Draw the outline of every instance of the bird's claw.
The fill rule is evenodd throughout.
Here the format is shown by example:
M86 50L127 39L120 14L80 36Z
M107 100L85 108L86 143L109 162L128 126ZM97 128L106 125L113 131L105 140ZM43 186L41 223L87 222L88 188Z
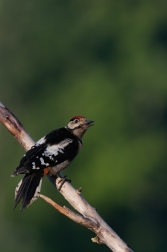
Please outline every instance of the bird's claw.
M66 178L67 176L66 175L63 177L58 174L57 176L60 180L59 179L58 184L61 184L56 188L60 191L65 182L67 182L71 183L71 180Z

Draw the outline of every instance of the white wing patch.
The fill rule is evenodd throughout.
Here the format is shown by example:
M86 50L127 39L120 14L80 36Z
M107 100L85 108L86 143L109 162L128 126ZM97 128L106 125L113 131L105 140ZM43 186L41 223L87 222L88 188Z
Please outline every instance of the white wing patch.
M39 170L40 168L41 167L36 167L36 166L35 162L32 162L32 169L35 170Z
M67 139L63 141L58 144L52 145L47 147L43 154L42 155L51 158L49 159L53 159L50 157L54 156L57 156L58 155L58 151L59 152L63 153L63 149L70 143L74 140L71 139Z
M49 163L45 163L44 159L41 157L41 159L40 157L41 165L49 166Z
M43 137L35 143L35 146L38 146L44 143L45 143L46 139L45 141L45 136Z
M55 162L56 163L59 161L55 159L57 155L58 157L59 153L64 153L64 148L68 145L73 142L73 140L69 138L67 139L63 141L58 144L53 145L49 145L44 151L45 152L41 153L41 158L40 156L36 156L36 159L38 159L38 162L34 161L33 161L31 165L33 171L34 170L40 170L41 166L49 167L50 163L47 158L47 162L45 161L45 157L50 159L50 160ZM44 137L40 139L33 147L38 146L45 142L45 137ZM41 162L40 163L39 165L39 160Z

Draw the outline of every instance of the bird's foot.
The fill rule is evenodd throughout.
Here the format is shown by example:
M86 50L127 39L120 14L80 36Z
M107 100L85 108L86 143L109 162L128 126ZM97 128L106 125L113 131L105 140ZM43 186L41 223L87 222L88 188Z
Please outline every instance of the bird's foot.
M71 180L66 178L68 176L64 175L63 178L61 175L57 174L57 178L61 179L58 181L59 186L56 188L60 191L65 182L67 182L71 183Z

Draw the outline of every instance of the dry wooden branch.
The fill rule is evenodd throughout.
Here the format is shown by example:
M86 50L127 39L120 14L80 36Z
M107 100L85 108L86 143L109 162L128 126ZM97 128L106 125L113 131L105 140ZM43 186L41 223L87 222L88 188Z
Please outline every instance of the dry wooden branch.
M117 252L133 252L127 245L124 241L122 241L118 235L114 232L112 228L107 225L107 224L100 216L97 212L96 209L89 205L87 201L81 196L81 189L75 190L70 183L67 182L62 185L60 192L64 197L78 212L78 213L71 210L66 207L62 207L44 195L40 195L40 197L50 204L56 209L63 214L72 220L84 226L93 231L96 235L96 237L91 239L92 241L100 244L106 244L112 251ZM33 140L26 131L18 119L0 102L0 120L3 125L9 130L26 151L31 148L34 144ZM51 181L54 186L59 187L59 183L61 179L53 176L48 176L49 180Z

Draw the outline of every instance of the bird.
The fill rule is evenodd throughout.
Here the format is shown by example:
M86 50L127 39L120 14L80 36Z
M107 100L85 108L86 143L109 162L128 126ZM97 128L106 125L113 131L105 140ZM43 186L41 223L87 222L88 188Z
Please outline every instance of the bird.
M46 175L53 176L58 176L60 171L61 171L67 167L77 155L80 151L82 147L82 138L84 134L88 128L94 125L94 121L86 119L86 117L82 116L74 116L65 127L59 128L52 131L35 143L25 154L22 158L18 167L14 171L10 177L14 177L24 173L24 176L17 186L15 190L15 198L14 209L21 201L21 211L31 204L39 197L41 189L42 182L42 178Z

